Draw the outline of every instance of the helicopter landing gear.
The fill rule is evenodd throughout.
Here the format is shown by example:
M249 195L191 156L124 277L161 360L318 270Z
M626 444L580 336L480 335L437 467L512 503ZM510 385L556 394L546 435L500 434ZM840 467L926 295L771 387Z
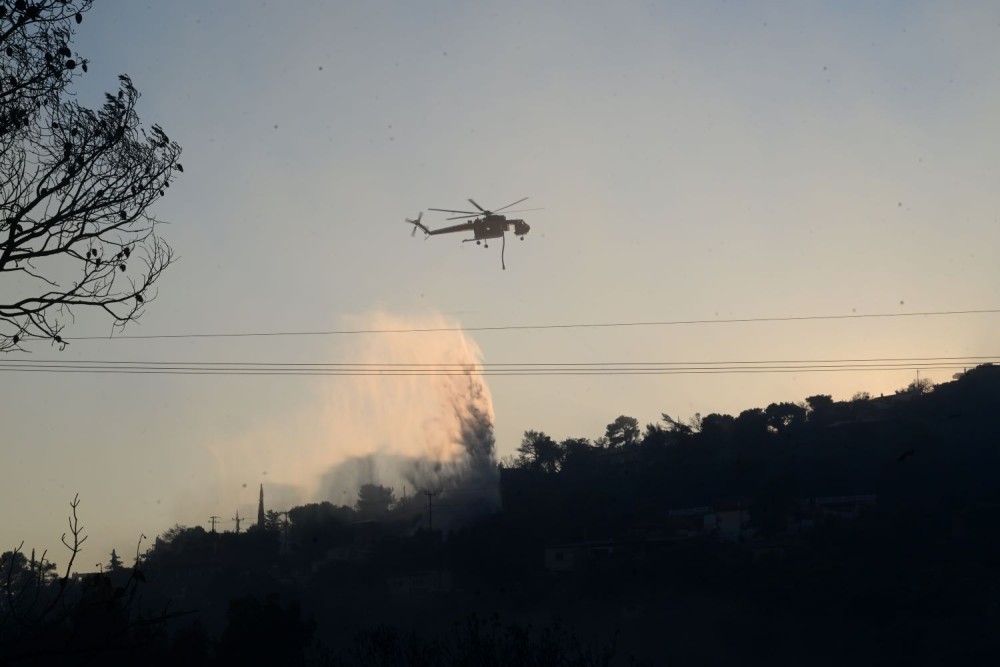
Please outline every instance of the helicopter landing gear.
M488 243L484 243L484 248L488 248L488 246L489 248Z
M519 237L521 241L522 241L526 238L523 235Z
M481 242L477 240L476 243L477 245L481 245Z

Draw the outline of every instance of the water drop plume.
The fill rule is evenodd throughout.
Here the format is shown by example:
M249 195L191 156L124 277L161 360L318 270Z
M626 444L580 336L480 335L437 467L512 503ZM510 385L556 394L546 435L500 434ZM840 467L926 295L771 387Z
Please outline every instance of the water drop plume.
M482 351L454 319L435 313L405 316L380 311L344 318L340 325L349 329L451 329L433 332L360 335L338 339L328 361L355 364L428 364L456 369L458 373L422 375L368 375L307 380L314 397L233 437L216 440L208 446L216 464L219 491L213 503L231 503L238 500L224 489L238 489L245 476L256 487L259 470L268 470L265 486L274 485L274 506L329 501L337 505L354 505L361 484L372 483L393 487L397 497L429 491L437 493L454 516L477 514L494 509L500 504L493 432L494 413L491 393L481 373Z

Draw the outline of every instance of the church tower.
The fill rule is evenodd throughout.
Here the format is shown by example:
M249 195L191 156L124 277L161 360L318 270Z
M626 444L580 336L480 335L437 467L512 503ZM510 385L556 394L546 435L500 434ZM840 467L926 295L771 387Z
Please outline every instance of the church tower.
M262 482L260 486L259 499L258 511L257 524L257 528L261 530L265 528L265 521L264 498Z

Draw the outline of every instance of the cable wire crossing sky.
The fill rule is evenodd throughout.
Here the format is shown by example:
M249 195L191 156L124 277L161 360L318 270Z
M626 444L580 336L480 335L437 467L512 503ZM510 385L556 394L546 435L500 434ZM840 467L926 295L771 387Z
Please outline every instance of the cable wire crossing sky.
M999 314L1000 309L981 309L977 310L864 314L769 317L729 319L591 323L479 326L439 328L425 328L366 330L300 331L220 333L162 334L74 337L67 337L67 340L98 340L107 338L130 339L209 338L263 337L270 336L302 336L395 333L418 333L442 331L483 331L601 328L657 326L665 326L695 324L721 324L734 323L853 319L981 314Z

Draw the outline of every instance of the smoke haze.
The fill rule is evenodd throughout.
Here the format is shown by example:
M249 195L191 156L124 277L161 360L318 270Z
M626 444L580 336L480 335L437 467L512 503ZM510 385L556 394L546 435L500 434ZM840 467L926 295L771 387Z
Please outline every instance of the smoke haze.
M331 361L338 363L428 365L454 367L454 374L404 375L366 375L309 380L317 383L317 398L311 405L233 438L208 444L217 469L217 490L213 497L189 501L183 509L185 516L217 513L230 507L251 508L256 504L257 483L263 481L268 509L288 509L291 505L327 500L336 504L354 505L360 484L373 483L394 487L397 496L431 489L476 513L497 507L499 500L493 431L493 398L482 376L471 372L481 369L482 351L462 330L399 334L362 334L342 338ZM459 327L460 323L440 315L403 316L379 312L345 318L341 325L347 329L438 329Z

